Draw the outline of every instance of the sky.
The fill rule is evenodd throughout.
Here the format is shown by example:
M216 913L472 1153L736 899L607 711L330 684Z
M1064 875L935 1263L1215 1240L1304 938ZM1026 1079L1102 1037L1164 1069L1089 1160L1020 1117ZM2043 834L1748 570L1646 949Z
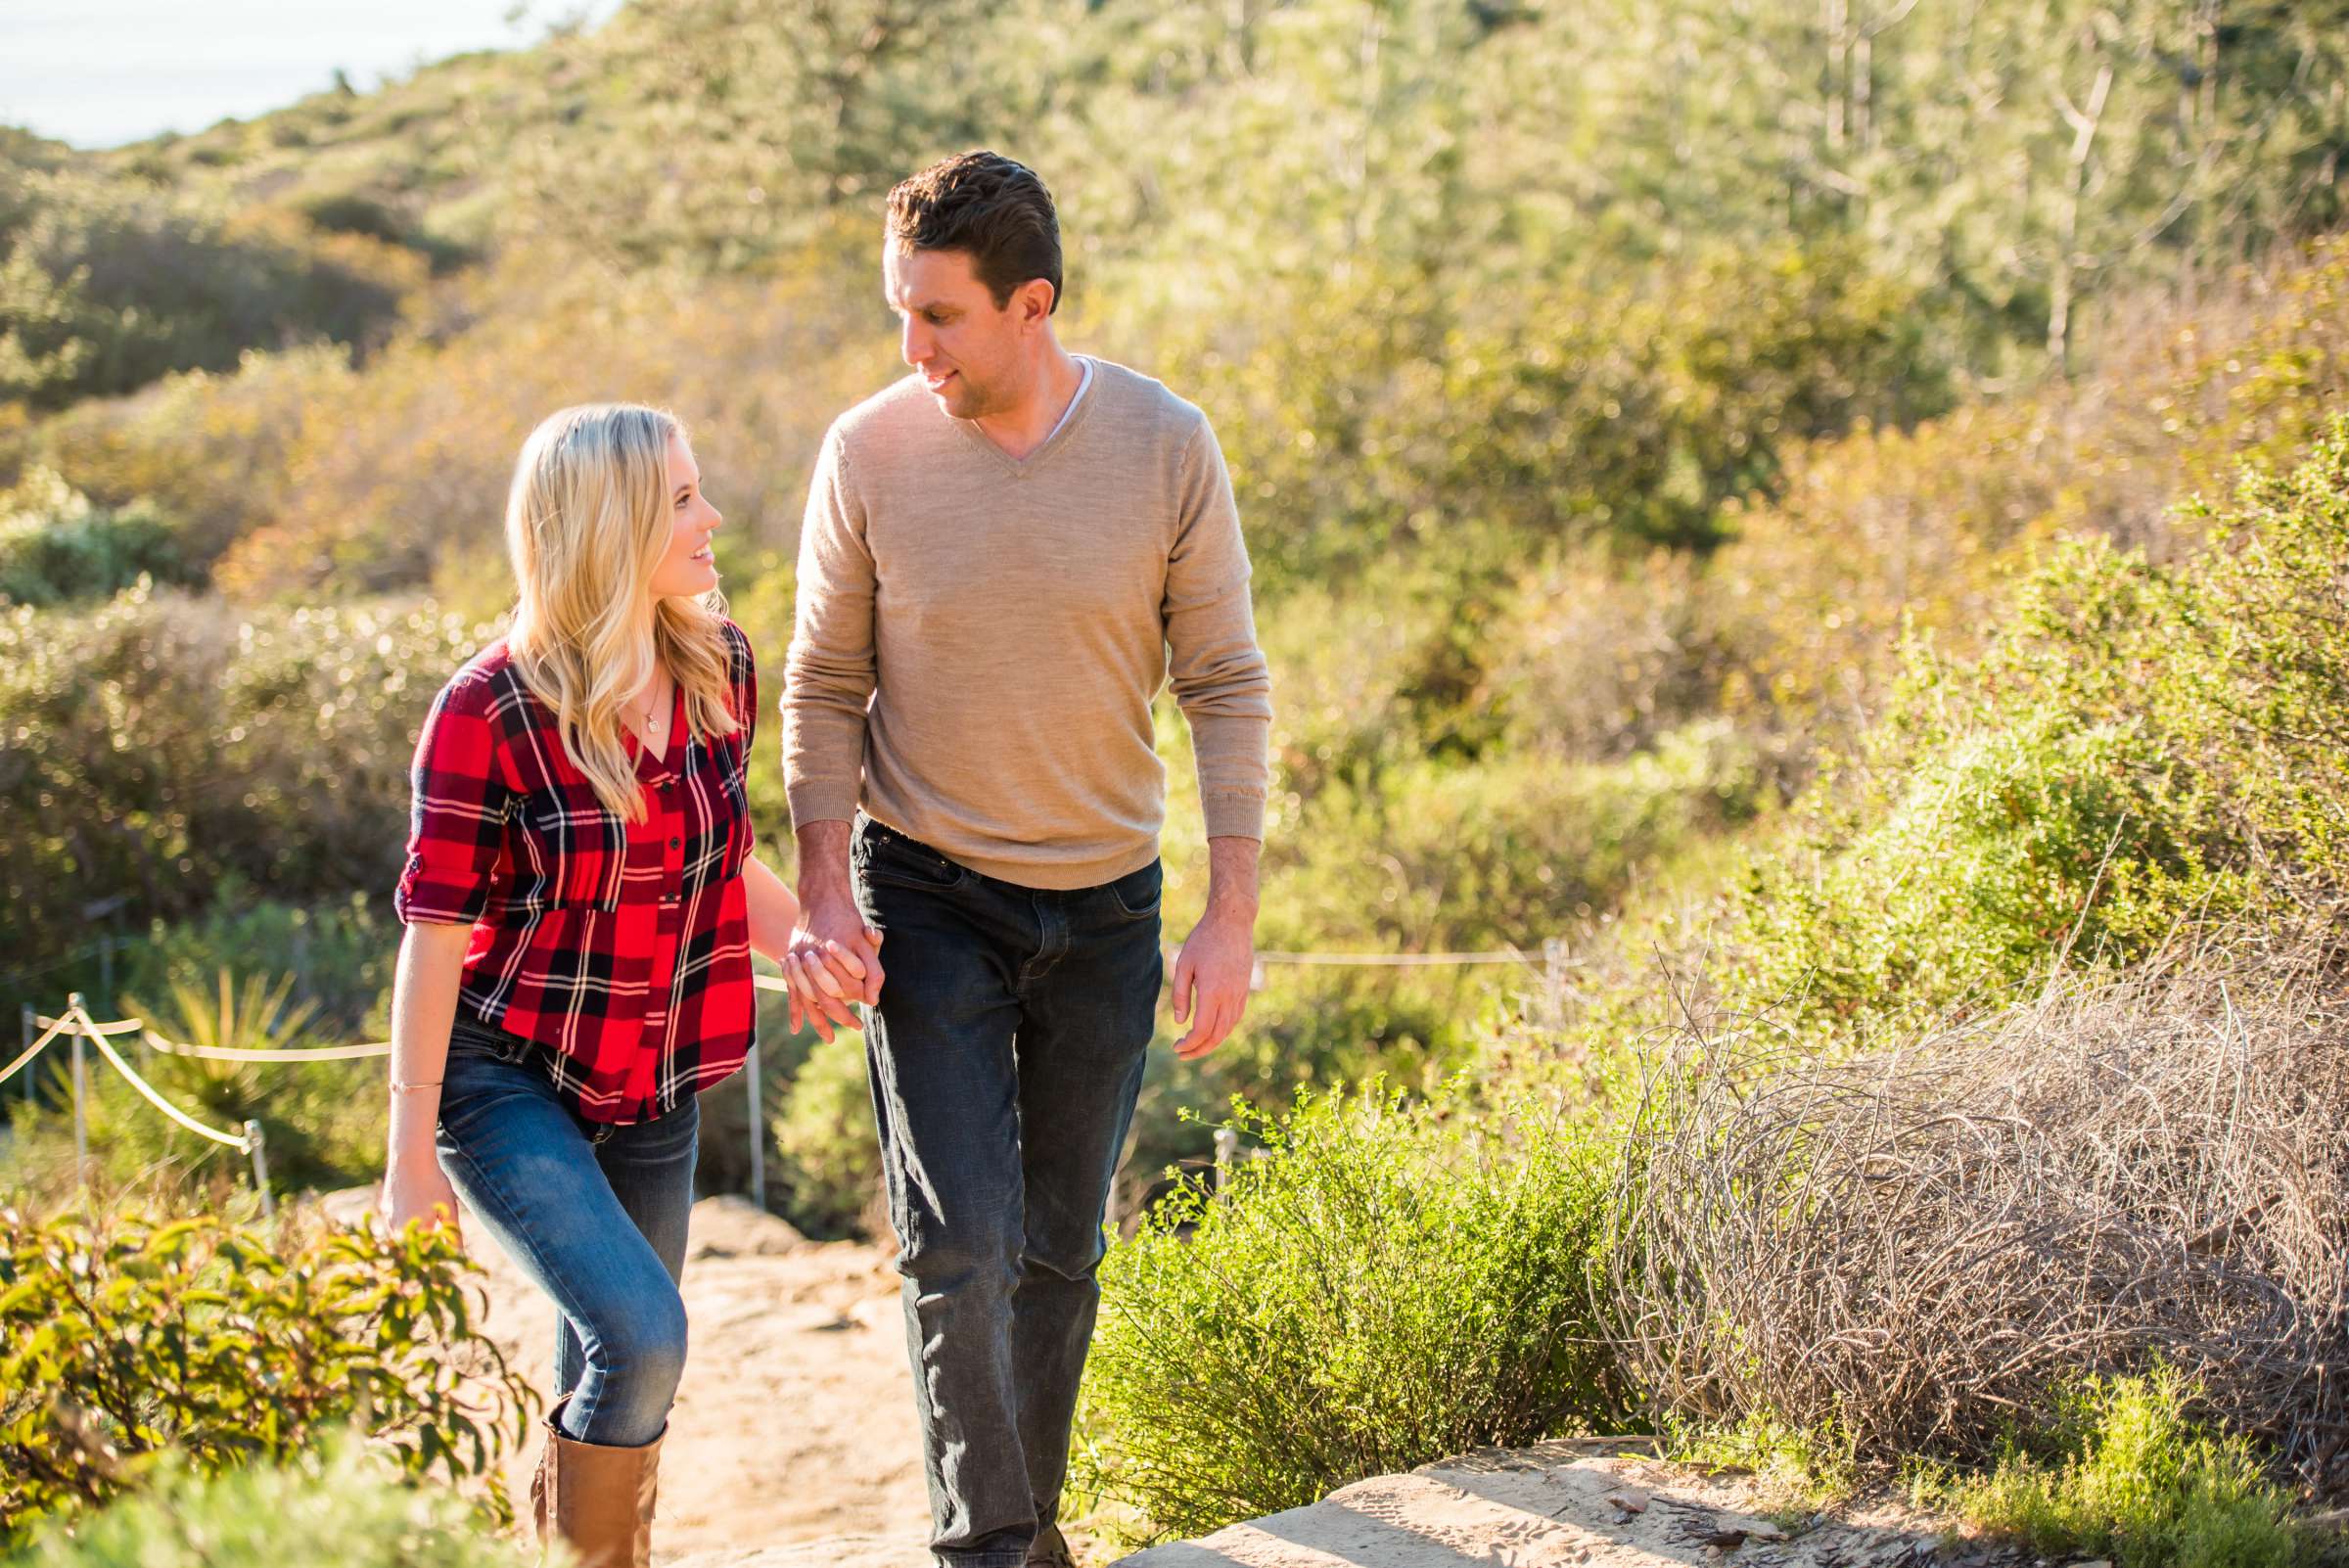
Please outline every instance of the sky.
M85 148L110 147L167 131L193 132L229 116L250 117L328 87L338 67L363 91L431 60L477 49L524 47L542 38L551 23L574 17L598 23L620 7L617 0L0 0L0 120Z

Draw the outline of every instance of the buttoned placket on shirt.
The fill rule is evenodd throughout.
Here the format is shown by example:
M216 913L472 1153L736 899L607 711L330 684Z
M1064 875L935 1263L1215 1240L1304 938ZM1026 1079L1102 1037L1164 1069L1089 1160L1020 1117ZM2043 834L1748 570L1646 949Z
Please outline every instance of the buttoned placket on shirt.
M648 814L640 836L633 829L627 837L625 854L630 865L649 863L651 853L660 855L661 877L645 1011L642 1018L643 1041L652 1048L639 1057L639 1072L652 1074L657 1085L660 1065L669 1053L673 1024L671 1005L676 965L683 933L684 905L682 896L684 826L679 762L690 762L691 739L679 737L685 728L681 688L673 688L666 750L657 756L630 735L638 778L648 787ZM631 1084L631 1089L652 1099L654 1085Z

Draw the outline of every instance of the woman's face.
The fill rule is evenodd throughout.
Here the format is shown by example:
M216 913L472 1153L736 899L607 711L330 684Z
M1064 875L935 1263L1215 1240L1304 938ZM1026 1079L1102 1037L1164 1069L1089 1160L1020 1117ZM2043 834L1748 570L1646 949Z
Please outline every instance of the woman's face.
M711 552L711 537L723 520L702 492L698 468L692 451L680 435L671 435L668 445L667 472L670 529L667 547L651 577L651 593L655 598L695 595L715 587L720 579Z

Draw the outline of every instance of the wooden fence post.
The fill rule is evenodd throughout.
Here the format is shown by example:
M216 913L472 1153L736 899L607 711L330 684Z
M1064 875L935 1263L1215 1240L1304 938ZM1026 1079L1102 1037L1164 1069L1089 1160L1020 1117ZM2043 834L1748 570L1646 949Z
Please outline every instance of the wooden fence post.
M261 1124L256 1120L247 1119L242 1126L250 1152L255 1187L259 1195L262 1215L266 1217L274 1216L274 1202L270 1187L265 1153L265 1136Z
M760 1060L759 1046L754 1042L749 1049L745 1063L748 1100L751 1172L751 1194L755 1205L762 1214L766 1209L766 1193L763 1152L763 1129L761 1119Z
M85 1103L85 1042L78 1024L71 1023L70 1048L73 1113L76 1158L75 1178L77 1183L86 1182L88 1159ZM77 992L69 994L69 1012L83 1010L83 995Z

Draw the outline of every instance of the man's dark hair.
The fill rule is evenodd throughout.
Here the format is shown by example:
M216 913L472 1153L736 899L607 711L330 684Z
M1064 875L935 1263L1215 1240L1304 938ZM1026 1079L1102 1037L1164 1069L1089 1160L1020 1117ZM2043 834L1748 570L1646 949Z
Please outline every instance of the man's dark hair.
M1062 292L1062 254L1053 200L1040 179L1029 168L996 153L981 150L950 157L903 180L891 191L888 203L888 234L907 251L958 251L971 254L976 277L989 288L998 309L1005 307L1014 289L1038 277L1053 285L1052 309L1056 311Z

